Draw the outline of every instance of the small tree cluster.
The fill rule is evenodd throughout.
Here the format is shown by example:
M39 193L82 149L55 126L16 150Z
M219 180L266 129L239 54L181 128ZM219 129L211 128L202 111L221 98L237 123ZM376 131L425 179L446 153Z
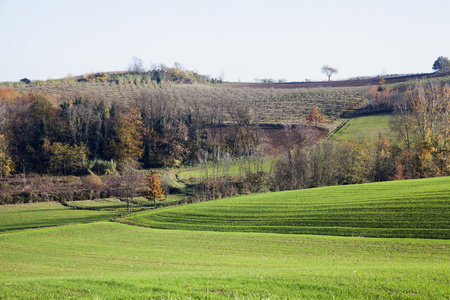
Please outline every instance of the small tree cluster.
M50 159L49 160L49 169L51 173L67 175L68 174L79 174L84 172L88 164L88 148L84 145L79 146L75 145L64 144L62 143L56 142L51 145L43 145L48 150Z

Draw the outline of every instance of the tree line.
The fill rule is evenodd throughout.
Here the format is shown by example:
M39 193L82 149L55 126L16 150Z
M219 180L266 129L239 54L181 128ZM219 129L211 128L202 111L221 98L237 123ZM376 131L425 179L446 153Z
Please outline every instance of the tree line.
M392 127L395 138L389 138L380 135L373 140L333 140L311 145L306 144L307 136L301 133L296 143L286 150L286 154L276 162L273 177L276 190L296 189L323 186L349 184L450 175L450 87L446 85L415 83L408 88L402 96L396 95L388 96L384 91L380 90L380 99L376 100L383 108L388 103L393 108Z
M167 166L171 167L202 162L221 162L225 158L255 157L259 159L265 155L262 147L264 138L258 127L258 116L251 104L235 99L234 94L200 101L192 98L173 101L164 90L141 90L137 98L127 103L110 103L85 95L56 105L50 97L34 93L19 93L12 89L0 88L0 176L4 177L14 173L85 174L88 168L98 174L111 174L116 172L117 162L138 161L146 168ZM197 194L207 198L215 198L233 193L306 188L320 186L448 175L450 171L449 123L450 90L449 85L417 83L410 85L403 94L390 94L380 83L380 87L367 91L373 94L372 107L390 107L393 111L392 123L396 138L378 137L374 140L332 140L316 143L310 132L299 126L285 126L285 133L289 138L283 141L284 154L275 160L272 169L248 170L240 180L225 181L214 176L208 177L197 188ZM314 107L310 112L309 121L312 125L320 118L319 109Z
M446 85L416 82L408 87L403 94L389 94L384 87L369 89L368 93L377 93L369 104L373 109L388 110L393 112L391 122L393 134L389 137L379 135L373 139L331 139L317 143L313 137L311 132L302 127L285 126L285 133L289 138L285 140L284 153L272 162L271 168L245 168L239 179L226 181L214 174L214 169L227 168L225 163L209 166L210 174L202 179L197 194L202 199L212 199L223 196L230 196L243 193L290 190L336 185L341 185L450 175L450 87ZM261 158L256 158L259 166L269 163ZM313 108L310 115L315 114Z
M20 93L10 88L0 88L0 176L6 176L13 173L31 172L66 175L73 174L82 174L89 168L103 174L114 171L116 163L129 159L140 161L145 168L168 166L178 166L182 163L193 164L206 154L212 157L218 154L218 149L224 149L236 155L250 155L259 143L256 125L257 120L250 106L231 99L217 99L213 97L208 101L183 100L175 102L164 90L141 90L136 98L126 103L112 103L87 95L63 102L57 105L51 97L35 93Z

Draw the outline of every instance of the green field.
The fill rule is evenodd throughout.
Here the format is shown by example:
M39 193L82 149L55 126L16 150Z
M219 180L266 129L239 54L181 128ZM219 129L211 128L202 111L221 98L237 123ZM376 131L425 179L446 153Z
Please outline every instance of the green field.
M371 140L381 134L388 137L393 136L393 134L390 123L391 114L376 114L374 115L370 115L358 117L353 118L348 120L348 121L343 127L333 134L332 138L344 138L348 139L350 138L363 139L363 138Z
M189 205L163 209L152 212L145 212L123 217L124 221L155 228L170 229L257 232L316 234L347 236L436 238L450 238L450 177L387 182L358 185L327 187L312 189L248 195Z
M272 165L274 160L270 158L266 158L262 159L250 158L252 159L242 159L234 160L228 163L208 163L208 166L204 165L190 168L179 171L177 174L178 179L185 181L198 178L204 178L208 177L211 178L215 175L219 177L226 176L241 176L246 174L246 172L252 172L254 173L260 170L267 172L269 171Z
M0 299L228 299L448 299L450 291L449 279L450 265L450 242L444 240L382 239L271 234L198 232L149 229L114 223L101 223L78 225L4 233L0 233Z
M107 221L118 214L117 207L124 204L112 199L73 202L79 206L96 210L71 209L56 203L43 203L0 206L0 299L298 299L450 299L450 184L450 177L335 187L235 197L191 205L165 208L150 212L139 212L120 220L163 228L176 228L181 230L138 227ZM303 232L305 228L314 233L327 235L281 234L276 233ZM371 234L379 236L423 237L419 238L370 238ZM349 233L356 237L330 236Z
M127 207L126 202L120 200L116 198L104 198L100 199L91 200L69 201L67 202L67 206L79 209L95 210L118 211L116 210L125 211ZM142 207L138 207L138 209L140 208Z
M9 205L0 205L0 232L9 230L33 228L53 226L76 223L85 223L108 220L118 216L117 212L105 211L75 210L67 207L55 202L46 202L44 203L21 204Z

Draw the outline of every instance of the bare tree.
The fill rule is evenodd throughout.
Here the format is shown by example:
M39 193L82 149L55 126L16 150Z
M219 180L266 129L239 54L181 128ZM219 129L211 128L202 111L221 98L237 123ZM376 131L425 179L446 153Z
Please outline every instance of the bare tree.
M132 63L129 65L128 70L130 72L138 74L140 73L144 73L145 71L143 60L135 56L132 59Z
M331 77L334 73L338 73L338 69L331 67L327 65L324 65L321 70L322 70L322 73L326 74L328 77L328 81L332 80L330 79Z
M132 212L133 198L138 196L144 192L145 188L145 179L141 172L139 172L140 164L136 161L132 159L126 159L120 163L119 167L119 175L115 179L115 184L117 187L118 196L121 201L126 201L127 205L127 211L129 214Z

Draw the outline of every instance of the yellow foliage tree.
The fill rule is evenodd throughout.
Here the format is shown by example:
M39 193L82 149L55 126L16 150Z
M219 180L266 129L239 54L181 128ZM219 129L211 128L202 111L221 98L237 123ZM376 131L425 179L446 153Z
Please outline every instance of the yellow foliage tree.
M154 207L156 210L156 200L163 201L164 201L168 200L164 198L164 192L161 186L159 178L157 177L155 172L153 172L148 176L147 181L147 189L145 193L145 196L148 201L153 201L154 203Z
M70 146L72 145L56 142L51 145L43 145L48 151L50 155L49 164L49 171L53 173L65 174L72 173L79 173L85 170L88 161L87 156L89 151L87 147L83 144L80 146L76 145Z
M115 138L110 143L114 156L120 161L128 159L140 159L144 150L143 144L145 129L140 110L136 104L132 104L128 111L126 112L119 113L114 127L115 133Z
M6 141L4 135L0 135L0 178L2 178L5 176L9 176L14 170L14 163L9 156L7 150L6 145Z

